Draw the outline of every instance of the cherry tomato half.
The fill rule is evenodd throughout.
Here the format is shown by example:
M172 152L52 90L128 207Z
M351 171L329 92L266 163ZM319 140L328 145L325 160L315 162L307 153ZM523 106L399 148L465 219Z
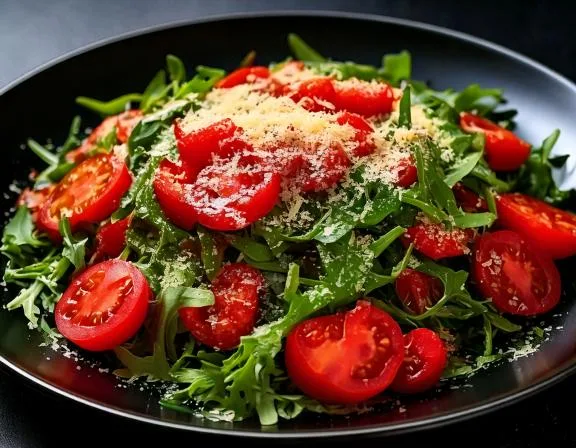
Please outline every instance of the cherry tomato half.
M174 131L181 159L193 170L198 171L211 164L214 156L224 158L234 153L245 151L251 149L250 145L242 139L243 130L235 125L231 119L226 118L201 129L193 131L189 133L185 133L177 120L174 124Z
M308 395L322 402L349 404L358 403L381 393L391 384L404 358L404 344L400 327L387 313L375 307L365 300L360 300L352 311L310 319L300 323L291 331L287 338L285 353L286 366L290 378L298 388Z
M16 205L19 206L25 206L30 211L32 218L33 222L37 222L37 214L44 204L54 188L55 187L51 185L38 190L34 190L29 188L25 188L22 192L18 198Z
M211 165L202 170L198 176L189 199L189 203L195 210L199 224L214 230L226 231L243 229L269 213L275 205L281 190L281 182L280 175L257 163L253 164L242 164L234 165L231 161L222 165Z
M484 212L488 211L488 207L487 203L485 199L481 197L472 190L463 185L462 183L458 182L452 188L456 201L463 211L470 213Z
M55 310L55 322L60 333L67 339L84 349L94 351L102 351L112 349L132 338L144 322L152 292L145 277L133 264L122 260L113 259L91 266L72 281L57 304Z
M327 148L324 148L315 153L311 152L304 154L299 167L299 171L296 175L296 180L302 192L323 191L335 186L345 175L351 163L346 153L341 146L334 145Z
M407 268L397 277L395 284L395 290L400 300L408 310L417 315L422 314L442 297L444 289L442 283L439 279L413 269Z
M215 87L220 88L230 88L242 84L255 82L259 79L264 79L269 78L270 72L268 68L263 66L255 66L251 67L246 67L238 69L234 71L216 83Z
M133 130L136 126L143 118L143 112L137 109L129 110L122 113L117 116L117 138L120 143L126 143L128 140Z
M462 229L458 228L446 229L442 224L428 223L418 223L414 226L409 228L401 238L403 243L406 245L413 243L416 250L430 258L435 260L464 255L470 252L468 244L474 240L476 233L471 229Z
M389 85L382 83L372 83L355 79L334 82L334 88L336 93L335 104L337 110L344 110L367 117L375 116L384 114L388 114L393 110L394 94L392 89Z
M555 307L560 300L561 288L560 275L553 261L546 256L542 254L518 233L506 230L490 233L485 233L476 243L472 267L472 275L480 291L484 297L491 298L493 305L502 312L521 315L534 315L544 313Z
M298 103L311 112L328 111L333 111L336 97L332 79L325 77L319 77L303 81L298 85L295 91L291 91L288 95L292 100Z
M119 256L123 250L126 244L126 233L131 221L131 216L128 216L115 222L110 222L105 224L99 228L95 236L96 245L93 259L95 262L103 260L107 258L114 258Z
M192 192L193 184L197 174L193 169L181 161L174 163L165 158L160 164L156 173L153 183L155 194L161 208L168 219L176 225L186 230L191 230L197 221L195 209L190 205L186 198Z
M503 227L515 231L521 235L540 251L553 259L565 258L576 254L576 215L552 206L540 200L520 193L501 194L497 199L498 222Z
M411 394L420 393L430 389L436 385L441 377L447 362L447 357L446 350L442 341L438 335L432 330L424 328L419 328L409 332L404 338L406 352L404 360L391 386L392 391L404 394Z
M179 314L183 323L197 341L211 347L226 350L236 347L240 342L240 338L251 333L255 324L259 308L259 298L262 294L265 283L265 279L258 270L246 264L237 263L224 266L212 283L211 289L215 297L214 305L206 307L187 307L179 309Z
M396 178L395 185L404 188L408 188L412 186L418 179L418 174L417 169L412 157L411 156L403 159L399 161L398 165L395 170L397 176Z
M465 132L474 133L483 133L485 136L485 157L490 167L495 171L513 171L518 169L528 159L530 152L530 144L521 139L510 131L486 119L464 111L460 116L460 126Z
M354 148L353 153L357 156L362 157L373 153L376 148L372 135L373 131L374 131L372 127L364 118L359 115L348 112L344 112L338 115L337 122L338 124L343 125L347 124L353 127L355 130L354 140L357 144L356 148Z
M62 216L68 217L72 231L82 223L95 223L105 220L118 208L121 198L131 185L132 180L126 164L112 154L99 154L86 160L71 170L56 186L40 211L38 217L38 228L46 233L55 241L60 241L58 226Z

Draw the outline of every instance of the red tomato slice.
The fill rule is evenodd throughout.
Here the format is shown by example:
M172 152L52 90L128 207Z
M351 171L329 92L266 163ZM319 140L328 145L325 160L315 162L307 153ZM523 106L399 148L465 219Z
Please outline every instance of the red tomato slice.
M401 160L396 168L397 179L395 183L398 186L404 188L408 188L412 186L418 179L418 173L412 157L411 156Z
M191 207L186 197L192 193L193 183L196 178L197 172L190 168L183 162L174 163L165 158L160 164L155 176L153 183L155 194L161 208L168 219L176 225L186 230L191 230L197 221L195 209Z
M133 337L144 322L152 293L145 277L133 264L122 260L113 259L91 266L72 281L57 304L54 312L57 328L64 337L85 350L100 351L113 349Z
M540 251L553 259L565 258L576 254L576 215L552 206L538 199L519 193L501 194L497 199L498 222L503 227L515 231L521 235Z
M383 83L371 83L354 79L343 81L338 81L334 83L334 87L336 94L335 105L337 110L344 110L367 117L375 116L385 114L392 112L394 100L394 96L392 88L388 85Z
M428 223L419 223L414 226L409 228L401 238L405 245L413 243L416 250L434 260L464 255L470 252L468 245L475 239L475 232L471 229L465 229L455 228L448 230L442 224Z
M290 378L298 388L308 395L322 402L348 404L359 403L384 391L394 379L404 357L404 345L400 327L388 314L364 300L360 300L352 311L310 319L300 323L291 331L287 338L285 353L286 367Z
M513 171L518 169L528 159L530 152L530 144L519 138L515 134L508 130L499 126L491 121L466 112L460 113L460 126L465 132L472 133L483 133L485 136L485 157L490 167L495 171Z
M391 386L392 391L404 394L411 394L420 393L430 389L438 383L447 364L447 357L446 350L442 341L438 335L433 331L425 328L419 328L409 332L404 338L406 352L404 360Z
M128 140L133 130L136 126L143 118L143 112L137 109L129 110L122 113L117 116L117 138L120 143L126 143Z
M179 122L175 121L174 126L174 130L181 159L192 169L198 171L211 164L214 156L225 158L235 153L250 150L251 146L242 139L243 130L235 125L231 119L226 118L201 129L189 133L185 133L180 126Z
M188 307L179 309L180 318L186 327L197 341L211 347L226 350L236 347L240 342L240 338L252 332L256 321L259 308L259 297L262 295L266 280L258 270L246 264L237 263L224 266L212 283L211 289L215 297L214 305L206 307Z
M302 163L295 178L302 192L316 192L323 191L335 186L345 175L351 163L345 151L339 146L334 145L328 148L319 150L319 152L306 154L303 156Z
M237 69L216 83L215 87L220 88L228 88L247 83L253 83L261 79L269 78L270 72L268 68L263 66L255 66L251 67L248 67Z
M86 159L88 153L94 149L98 140L103 139L112 132L114 128L118 126L118 116L111 116L104 119L100 125L94 129L88 137L84 141L81 146L67 153L65 157L68 162L79 163Z
M257 163L245 165L241 164L235 165L232 161L222 165L210 165L200 172L193 188L189 203L195 210L199 224L214 230L227 231L243 229L269 213L275 205L281 190L281 180L280 175Z
M353 151L356 156L362 157L373 153L376 148L372 134L373 134L373 128L366 120L359 115L348 112L343 112L338 116L337 121L338 124L343 125L347 124L353 127L355 130L354 140L357 144Z
M458 182L452 188L456 201L463 211L470 213L484 212L488 211L488 206L486 200L482 198L472 190L464 186L462 183Z
M26 206L30 212L32 217L33 222L37 222L37 216L39 211L42 207L53 190L55 186L51 185L50 186L37 190L33 190L29 188L25 188L22 192L18 198L16 206Z
M411 312L418 315L423 313L443 296L443 287L442 283L439 279L413 269L407 268L397 277L395 284L395 289L398 296L405 307Z
M491 298L494 306L502 312L521 315L536 315L549 311L557 305L560 299L561 291L561 282L560 275L553 261L541 253L519 234L508 230L504 230L491 233L486 233L477 241L472 266L472 275L482 295L487 298Z
M336 98L336 93L334 89L332 78L320 77L303 81L297 86L296 90L289 93L288 96L294 101L306 109L313 112L326 111L334 111L334 102Z
M131 215L115 222L110 222L105 224L99 228L95 236L96 244L95 252L92 260L95 262L103 260L107 258L114 258L119 256L123 250L126 244L126 233L131 221Z
M61 216L68 217L72 230L76 229L81 223L95 223L105 220L118 208L121 198L131 185L132 180L126 164L112 154L99 154L84 161L69 172L56 186L39 212L38 221L38 228L47 233L55 242L60 240L58 226Z

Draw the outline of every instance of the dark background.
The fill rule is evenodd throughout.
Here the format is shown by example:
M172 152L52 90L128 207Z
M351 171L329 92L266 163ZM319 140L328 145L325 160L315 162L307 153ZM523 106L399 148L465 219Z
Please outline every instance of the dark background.
M82 1L67 0L0 0L0 89L26 72L54 58L85 45L114 35L176 20L183 20L224 13L280 9L324 9L373 13L421 21L447 27L488 39L525 54L576 81L576 6L571 6L569 2L493 0L467 2L452 0L324 1L318 0L264 1L120 0ZM38 389L4 368L0 368L0 447L43 447L91 444L114 446L125 440L132 445L169 444L174 446L220 443L221 439L194 434L160 429L116 417L70 402ZM537 447L546 445L567 447L576 446L576 430L573 423L573 413L567 410L576 388L576 379L571 379L527 400L489 415L442 429L370 442L359 441L366 446L408 446L440 443L444 446ZM270 442L250 441L250 446L269 446ZM225 443L238 444L238 440L226 439Z

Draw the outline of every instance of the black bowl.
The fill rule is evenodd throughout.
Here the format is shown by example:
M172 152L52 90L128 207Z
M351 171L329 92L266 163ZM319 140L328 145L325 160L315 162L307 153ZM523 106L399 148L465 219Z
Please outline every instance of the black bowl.
M23 179L37 162L31 152L18 149L28 136L44 141L49 136L60 142L73 115L81 113L90 120L89 115L75 106L74 97L82 95L106 99L131 91L140 91L163 64L166 53L178 54L191 69L198 64L233 68L244 54L253 49L257 50L259 62L279 61L288 54L285 35L295 31L331 58L377 64L384 53L408 49L413 56L415 78L432 82L436 88L461 88L471 83L504 88L510 106L519 109L518 133L529 141L538 143L557 127L563 131L556 150L567 154L576 140L576 87L563 77L524 57L488 42L436 27L400 20L365 15L325 13L276 13L242 15L165 26L125 36L89 47L39 69L0 92L0 133L5 154L11 152L1 167L0 191L7 192L13 178ZM237 423L217 423L161 409L153 387L119 386L114 376L91 364L91 359L77 361L73 355L67 357L39 344L42 340L36 332L29 332L19 312L0 311L0 361L41 386L80 402L119 415L159 425L197 431L267 437L309 437L366 434L372 433L389 434L458 421L505 405L540 390L576 371L576 303L571 289L555 313L544 318L544 326L553 326L551 338L533 355L480 372L469 381L469 387L444 389L422 400L407 401L402 408L356 416L331 418L306 415L271 428L261 428L256 420ZM566 185L574 185L576 178L569 169L559 175ZM5 212L13 205L14 195L6 194L1 200ZM2 301L8 301L10 293L2 292Z

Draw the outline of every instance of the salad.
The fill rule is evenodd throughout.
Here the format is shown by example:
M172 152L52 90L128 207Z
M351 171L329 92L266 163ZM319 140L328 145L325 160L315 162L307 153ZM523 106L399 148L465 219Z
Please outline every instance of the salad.
M561 300L562 284L556 261L576 254L576 216L562 209L575 193L558 189L552 171L563 166L567 157L550 155L560 131L556 130L538 147L514 134L514 110L503 110L503 91L473 84L461 91L439 91L412 79L410 53L384 55L381 67L326 59L293 33L287 38L294 56L268 66L256 65L253 51L231 72L199 65L190 79L182 60L172 55L142 93L130 93L107 102L80 96L76 101L104 118L95 129L82 132L79 117L74 118L67 140L59 146L28 140L28 146L48 165L21 191L13 217L5 226L0 250L5 262L4 281L14 288L14 299L5 305L10 310L22 309L31 329L89 352L114 352L116 375L171 385L160 401L167 408L223 420L240 420L257 416L264 426L297 416L303 411L346 414L400 395L426 393L451 378L465 376L509 355L498 347L519 332L536 325L532 317L552 311Z

